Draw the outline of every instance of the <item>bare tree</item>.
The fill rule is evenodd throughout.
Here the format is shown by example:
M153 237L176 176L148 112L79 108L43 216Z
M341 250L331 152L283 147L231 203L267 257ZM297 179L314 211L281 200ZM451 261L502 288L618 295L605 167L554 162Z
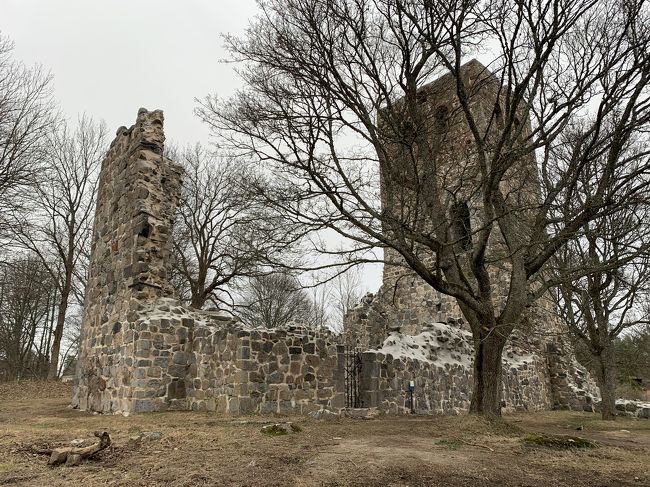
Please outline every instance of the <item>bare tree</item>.
M311 301L311 310L308 321L305 322L314 328L323 329L331 328L332 310L331 302L333 297L332 288L329 282L320 283L317 281L306 289Z
M39 67L29 68L11 58L13 44L0 34L0 236L9 231L8 227L12 216L21 211L26 203L24 195L28 187L33 185L42 160L43 142L47 133L51 130L55 118L51 93L51 76Z
M62 123L57 130L48 136L42 177L33 196L33 204L35 211L30 214L30 219L22 224L17 238L20 244L38 256L56 283L59 302L50 355L48 379L57 378L61 346L69 305L73 298L82 303L85 284L88 250L91 238L95 196L99 166L104 155L106 130L103 124L97 124L87 117L82 117L76 129L72 130L66 123Z
M647 5L642 1L597 0L572 2L524 2L512 0L453 2L374 0L270 0L261 2L262 13L243 39L226 38L233 59L242 63L243 90L230 100L205 99L198 112L236 150L255 157L284 181L266 192L292 218L317 229L328 228L354 244L347 255L377 246L391 252L437 291L455 298L472 331L475 348L472 412L500 416L502 352L509 335L525 320L525 311L555 283L543 270L550 258L591 221L615 213L647 186L650 58ZM442 111L423 96L425 82L443 75L450 102ZM490 72L469 73L462 67L468 53L492 46ZM446 141L447 127L466 126L467 137ZM595 184L587 200L576 197L583 180ZM379 195L382 183L391 197L383 208ZM450 161L448 147L464 155ZM635 137L645 142L631 148L629 141Z
M615 341L615 354L617 361L617 368L619 383L628 386L632 385L640 388L645 385L645 389L648 389L647 385L650 381L650 326L642 326L637 329L633 329L626 333ZM642 383L638 384L635 379L641 379ZM645 317L650 316L646 311Z
M52 310L52 281L50 275L36 256L15 256L7 262L0 264L0 378L11 380L29 377L44 377L47 373L47 345L51 327L50 315Z
M299 325L316 326L320 315L314 308L314 304L309 294L303 287L297 278L286 272L281 272L251 277L242 288L236 311L244 323L257 327L274 328L285 326L291 323L295 323Z
M556 254L551 262L554 275L560 283L554 293L561 316L577 339L584 344L589 351L593 360L592 366L602 397L602 419L613 421L616 417L615 401L617 381L615 347L615 340L627 329L649 324L648 318L642 310L650 295L650 214L646 205L633 205L628 212L620 211L614 215L599 219L584 227L579 239L570 242Z
M231 307L233 302L229 288L243 278L261 275L280 262L289 265L291 248L300 238L295 228L284 222L262 202L256 199L252 184L256 178L254 170L250 165L236 159L218 156L197 145L174 155L185 168L182 195L179 204L174 230L174 242L175 262L173 281L180 295L189 300L192 307L203 308L208 301L219 307Z
M332 305L334 318L332 324L334 330L340 333L345 333L344 323L344 319L350 310L359 304L364 294L364 291L361 279L360 267L356 267L336 276L331 282Z

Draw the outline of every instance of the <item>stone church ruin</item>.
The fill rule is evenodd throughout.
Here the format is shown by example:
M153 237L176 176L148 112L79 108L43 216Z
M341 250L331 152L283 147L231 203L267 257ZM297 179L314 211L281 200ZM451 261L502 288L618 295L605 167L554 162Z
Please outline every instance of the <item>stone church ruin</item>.
M347 349L340 337L326 330L313 330L297 326L271 330L250 328L227 313L192 309L178 301L168 280L171 257L171 230L182 179L182 168L163 155L163 112L140 110L132 128L120 127L102 164L73 400L74 407L105 413L177 410L203 410L227 413L306 413L323 409L338 411L348 407L376 408L381 414L431 413L457 413L468 410L472 385L472 341L454 299L440 295L416 276L401 268L385 266L382 288L376 295L370 295L346 316L346 327L355 331L355 350ZM578 365L560 333L549 335L532 333L515 336L503 354L503 406L508 410L532 410L556 408L591 409L598 392L586 371ZM438 104L445 77L425 87ZM478 63L472 62L464 67L466 74L477 78ZM382 202L390 204L390 193L382 190ZM412 380L415 387L412 405L408 388ZM561 332L561 324L553 322L552 329ZM548 331L550 317L542 323ZM543 327L539 319L533 327Z

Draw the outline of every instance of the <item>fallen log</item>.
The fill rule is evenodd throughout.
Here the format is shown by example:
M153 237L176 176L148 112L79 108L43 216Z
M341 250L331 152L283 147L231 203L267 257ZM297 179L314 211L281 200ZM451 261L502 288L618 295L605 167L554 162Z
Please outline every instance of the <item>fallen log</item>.
M101 432L94 432L94 436L99 439L95 444L85 447L66 447L53 449L47 465L59 465L64 463L68 466L72 466L79 465L82 460L89 458L108 447L111 443L109 433L105 431Z

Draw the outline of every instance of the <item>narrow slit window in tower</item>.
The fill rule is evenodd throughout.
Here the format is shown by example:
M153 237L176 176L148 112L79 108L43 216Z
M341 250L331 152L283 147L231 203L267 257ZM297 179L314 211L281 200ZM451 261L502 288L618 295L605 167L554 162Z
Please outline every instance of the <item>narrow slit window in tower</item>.
M451 221L453 238L457 240L460 247L464 250L469 250L472 246L471 227L470 214L467 202L461 201L453 204L451 208Z
M435 121L435 125L438 131L442 132L446 131L448 124L449 110L447 106L443 105L440 105L436 107L434 114Z

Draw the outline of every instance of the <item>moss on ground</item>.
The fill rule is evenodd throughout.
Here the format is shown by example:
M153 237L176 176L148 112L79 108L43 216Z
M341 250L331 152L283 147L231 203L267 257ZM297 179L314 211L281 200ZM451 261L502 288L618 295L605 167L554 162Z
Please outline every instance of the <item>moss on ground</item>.
M265 426L262 430L263 433L269 436L280 436L287 435L289 432L287 426L291 429L291 432L296 433L302 431L302 430L299 426L292 423L293 424L286 425L276 424Z
M461 447L461 443L460 442L455 440L442 439L437 441L433 442L437 446L441 446L445 447L450 450L457 450Z
M573 436L556 436L552 435L530 434L524 438L524 443L531 445L560 449L583 448L583 449L590 448L595 448L597 445L593 442L584 438Z

